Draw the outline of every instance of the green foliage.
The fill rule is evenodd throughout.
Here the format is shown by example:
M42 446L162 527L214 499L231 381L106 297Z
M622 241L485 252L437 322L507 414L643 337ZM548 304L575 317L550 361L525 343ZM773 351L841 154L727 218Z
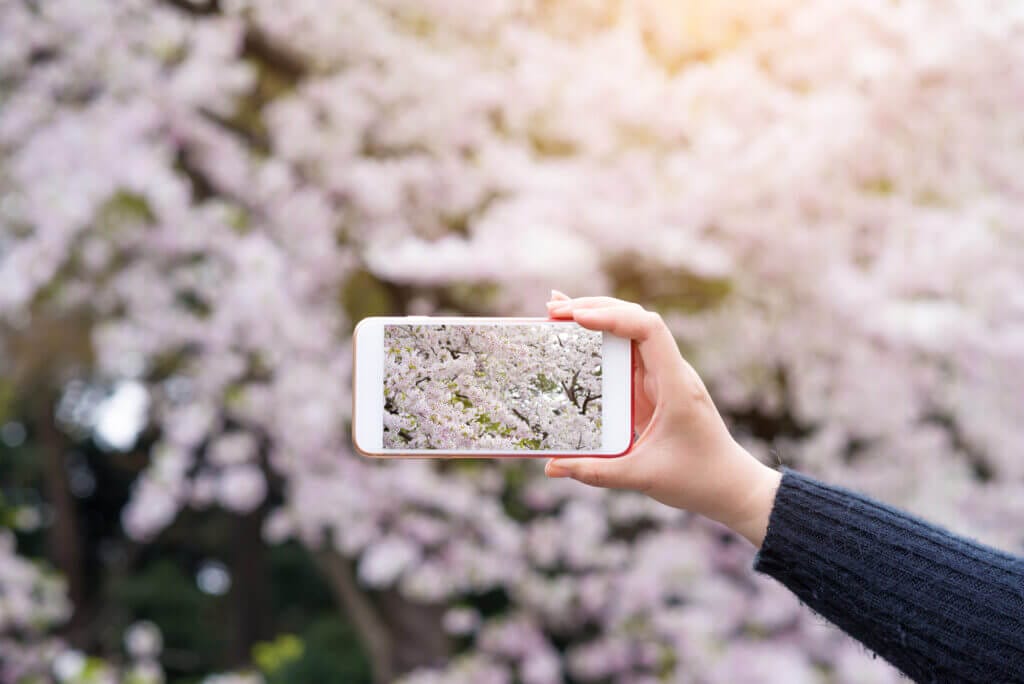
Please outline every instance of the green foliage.
M556 382L549 378L545 374L541 373L534 378L533 383L536 388L541 392L546 393L557 391L560 387Z
M359 270L351 274L342 286L339 297L341 305L353 325L361 319L370 316L386 315L395 313L395 304L387 286L366 270Z
M287 56L275 52L254 35L245 43L243 55L245 63L252 69L255 77L252 88L235 102L235 110L225 124L245 137L257 153L265 154L269 152L269 136L263 117L263 108L274 100L288 95L293 91L304 70L304 66Z
M110 234L142 225L149 224L155 221L155 217L145 197L126 191L119 191L110 197L97 213L95 225L102 233Z
M89 601L101 608L84 643L78 645L88 657L86 669L78 682L92 682L99 667L119 667L124 663L123 642L126 627L137 620L150 620L159 627L165 644L161 658L168 684L199 684L208 673L235 670L251 663L236 661L240 603L232 593L220 597L200 592L195 580L196 563L211 556L231 559L237 517L222 512L185 510L165 532L142 547L126 539L118 520L138 471L144 464L139 452L127 454L99 450L88 437L68 436L70 449L89 466L98 483L94 495L75 499ZM356 634L339 613L338 604L305 547L296 541L268 547L266 573L261 579L266 595L265 635L281 635L250 654L261 668L277 667L272 682L370 682L369 665ZM19 420L27 424L27 440L16 448L0 444L0 527L15 527L19 553L29 558L38 558L43 577L55 577L55 569L46 561L48 528L45 516L32 530L18 528L26 512L45 510L47 492L41 450L22 402L12 401L6 420ZM131 670L120 673L124 684L145 684L131 678Z
M657 669L660 677L667 681L675 674L678 663L678 658L674 649L663 646L659 648L658 657L658 664Z
M496 284L491 282L476 282L474 283L456 283L443 289L441 299L443 303L449 307L467 313L490 310L500 291L500 287Z
M512 519L520 522L530 519L534 513L525 505L522 492L533 473L535 465L526 460L521 460L508 463L504 470L505 480L505 488L501 498L503 507L507 515Z
M14 448L0 443L0 528L11 528L17 533L19 554L32 558L45 556L48 551L45 522L45 507L40 485L43 469L43 457L29 430L27 441Z
M7 422L12 413L12 409L16 398L16 388L13 382L8 379L0 378L0 425Z
M451 213L443 214L441 218L443 224L450 233L468 237L473 223L487 212L495 202L503 197L502 193L495 191L489 191L477 205L470 209L457 211Z
M476 422L484 426L484 430L489 434L504 436L512 435L513 428L498 421L493 420L488 413L481 413L476 417Z
M46 679L41 675L34 675L17 680L17 684L50 684L50 680Z
M630 301L640 301L657 310L667 312L692 313L714 308L722 304L733 291L733 284L729 279L699 275L683 269L670 269L639 257L630 256L617 259L608 264L607 270L614 283L614 296Z
M268 675L272 675L283 667L302 657L304 652L304 644L297 636L289 634L284 634L269 642L259 642L253 646L253 660L259 669Z
M578 145L574 142L535 127L528 132L528 139L533 153L542 158L562 159L571 157L579 153Z
M514 431L514 428L498 421L495 421L487 412L478 414L473 421L483 426L486 433L494 435L505 436L511 435ZM460 405L465 409L469 409L473 407L471 400L464 395L458 392L453 392L452 398L448 401L453 405ZM529 448L539 448L539 440L523 440L526 441L536 441L538 446ZM449 388L456 388L456 383L450 383Z
M11 528L15 526L17 511L17 509L7 504L3 496L2 492L0 492L0 528Z
M228 209L228 213L227 222L235 231L241 234L245 234L249 232L250 228L251 220L249 213L244 208L232 205Z
M861 185L866 193L882 196L888 196L893 194L895 188L895 184L891 178L880 176L866 181Z
M301 638L292 637L298 645L298 652L295 643L276 641L277 645L274 656L291 656L276 661L274 669L263 669L268 684L305 684L311 682L343 682L347 684L368 684L371 680L371 671L369 663L361 649L356 634L351 626L336 617L326 617L312 623L303 633Z
M112 670L109 664L100 658L94 657L87 657L84 666L78 676L74 677L70 680L74 684L101 684L110 680Z
M272 588L272 608L276 627L280 632L299 633L315 618L336 613L335 599L312 560L307 549L297 542L291 541L271 547L269 560L270 570L270 584Z
M222 627L224 621L221 613L226 606L223 597L210 597L199 591L191 574L167 558L160 558L139 571L120 580L111 590L111 599L126 615L126 623L140 619L150 620L159 626L164 638L165 650L194 654L200 670L213 669L221 664L223 654L227 649L229 636ZM120 625L114 631L116 638L126 625Z

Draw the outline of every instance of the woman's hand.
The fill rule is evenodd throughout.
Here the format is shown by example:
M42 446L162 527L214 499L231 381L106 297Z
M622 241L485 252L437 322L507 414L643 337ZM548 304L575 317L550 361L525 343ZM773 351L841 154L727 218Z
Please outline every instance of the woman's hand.
M640 436L626 456L614 458L584 457L557 457L548 462L545 473L551 477L570 477L594 486L638 490L665 504L699 513L727 525L759 547L764 538L773 502L781 477L779 473L758 461L733 439L699 376L680 354L674 338L660 316L632 303L608 297L585 297L572 299L556 290L547 305L550 318L573 319L585 328L603 331L634 340L640 356L634 383L635 415Z

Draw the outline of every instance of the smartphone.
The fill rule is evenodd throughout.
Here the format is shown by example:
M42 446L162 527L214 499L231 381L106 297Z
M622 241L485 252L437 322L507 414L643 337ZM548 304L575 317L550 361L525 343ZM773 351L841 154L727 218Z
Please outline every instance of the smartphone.
M628 451L633 439L633 356L631 340L584 328L575 322L533 318L407 317L370 317L359 322L354 333L353 441L358 452L371 457L471 457L494 456L531 457L562 455L618 456Z

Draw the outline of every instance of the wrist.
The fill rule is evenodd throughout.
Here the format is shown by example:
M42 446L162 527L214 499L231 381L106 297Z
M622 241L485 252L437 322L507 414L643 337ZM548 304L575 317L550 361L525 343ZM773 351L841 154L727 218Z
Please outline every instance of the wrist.
M741 475L736 478L737 488L731 514L725 519L720 521L734 531L749 540L755 547L760 548L765 537L771 512L781 480L781 473L757 460L738 444L737 446L745 456Z

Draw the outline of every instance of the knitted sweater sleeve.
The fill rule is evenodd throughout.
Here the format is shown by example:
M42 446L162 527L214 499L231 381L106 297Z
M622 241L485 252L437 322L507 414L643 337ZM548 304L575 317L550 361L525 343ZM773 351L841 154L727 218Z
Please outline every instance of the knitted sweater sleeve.
M784 469L764 541L754 560L754 568L780 581L809 606L917 682L1024 682L1024 560L951 533L892 507L840 487L828 485L789 469Z

